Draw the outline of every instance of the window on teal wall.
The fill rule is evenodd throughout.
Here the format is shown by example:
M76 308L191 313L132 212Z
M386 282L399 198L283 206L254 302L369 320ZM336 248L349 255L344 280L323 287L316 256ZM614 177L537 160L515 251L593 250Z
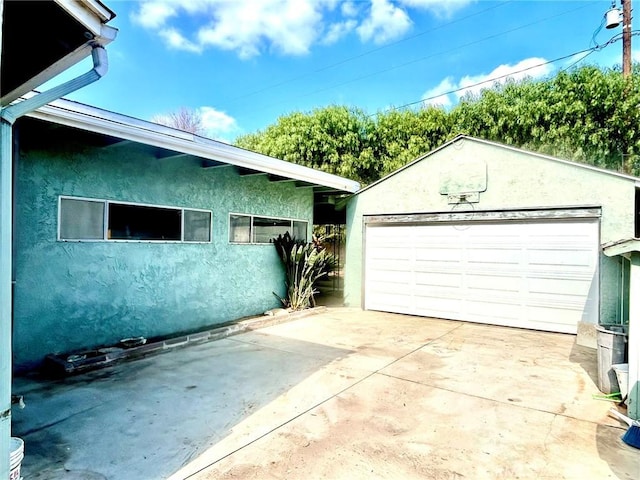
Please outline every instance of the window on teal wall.
M242 243L265 244L271 243L273 239L286 232L288 232L297 239L307 242L307 236L308 222L300 220L289 219L276 217L265 217L240 214L230 214L229 229L229 243Z
M58 239L63 241L136 241L173 242L189 242L206 243L211 242L212 213L208 211L175 207L159 206L72 197L59 197L59 230Z

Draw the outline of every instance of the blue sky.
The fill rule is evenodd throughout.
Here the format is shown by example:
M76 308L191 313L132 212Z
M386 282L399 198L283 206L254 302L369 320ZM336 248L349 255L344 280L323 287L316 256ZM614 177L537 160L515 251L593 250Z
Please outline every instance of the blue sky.
M438 95L501 76L546 78L574 64L620 65L622 57L621 40L580 60L584 54L541 65L603 43L622 29L599 30L612 0L529 1L437 0L149 0L135 1L103 0L118 16L108 24L120 29L117 39L107 47L110 65L106 77L66 98L146 120L184 108L200 111L210 137L231 141L239 135L266 128L284 114L336 104L358 107L371 114L423 100L450 108L466 90L446 95ZM45 87L91 68L87 60ZM634 48L634 59L640 59L639 50ZM470 88L476 90L492 82Z

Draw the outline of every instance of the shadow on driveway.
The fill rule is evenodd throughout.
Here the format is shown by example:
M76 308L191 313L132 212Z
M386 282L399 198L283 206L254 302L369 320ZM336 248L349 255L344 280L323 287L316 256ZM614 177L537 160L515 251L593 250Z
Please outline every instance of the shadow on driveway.
M59 380L23 377L15 379L13 392L25 396L26 409L13 411L13 435L25 439L25 458L22 464L23 477L31 479L153 479L166 478L195 456L228 435L234 426L328 364L348 354L348 350L291 339L276 339L273 347L243 342L239 336L174 351Z

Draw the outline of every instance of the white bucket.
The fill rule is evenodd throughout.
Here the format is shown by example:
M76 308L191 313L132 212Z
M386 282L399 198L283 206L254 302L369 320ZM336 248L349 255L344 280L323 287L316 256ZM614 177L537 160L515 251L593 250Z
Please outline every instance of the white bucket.
M17 437L11 437L10 449L10 469L9 480L18 480L22 477L20 475L21 463L24 457L24 441Z
M629 366L628 362L623 364L613 364L612 367L616 375L618 382L621 396L624 400L628 395L629 371Z

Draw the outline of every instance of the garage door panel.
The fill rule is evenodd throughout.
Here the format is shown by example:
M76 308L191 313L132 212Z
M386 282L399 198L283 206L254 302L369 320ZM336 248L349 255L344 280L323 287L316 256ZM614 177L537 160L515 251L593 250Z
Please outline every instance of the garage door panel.
M448 247L446 248L442 247L438 248L418 247L414 251L414 257L415 261L425 261L430 262L434 261L439 262L461 262L461 250ZM407 248L411 248L409 245Z
M538 250L528 250L528 263L532 265L542 265L553 266L557 268L573 266L578 267L589 267L593 265L590 256L591 251L586 249L562 250L554 250L550 249Z
M456 306L459 302L459 298L452 298L442 297L418 296L420 297L415 297L414 306L412 313L416 315L433 317L438 318L448 318L456 320L461 320L461 318L452 318L449 316L450 312L455 311Z
M528 278L528 290L530 294L572 296L574 296L582 298L588 290L593 282L593 278L579 277L575 276L569 281L562 279L548 277Z
M598 290L599 228L598 219L589 219L488 222L470 222L463 224L438 223L419 225L367 226L365 252L365 308L453 319L562 332L575 333L578 321L597 322ZM403 283L398 289L400 278Z
M483 274L468 274L464 276L465 284L467 288L477 291L496 292L518 292L522 290L522 278L517 275L507 275L502 273L493 275Z
M459 274L455 273L433 272L415 272L414 277L415 284L419 287L418 290L422 290L422 287L438 288L439 287L450 287L461 288L461 278Z

